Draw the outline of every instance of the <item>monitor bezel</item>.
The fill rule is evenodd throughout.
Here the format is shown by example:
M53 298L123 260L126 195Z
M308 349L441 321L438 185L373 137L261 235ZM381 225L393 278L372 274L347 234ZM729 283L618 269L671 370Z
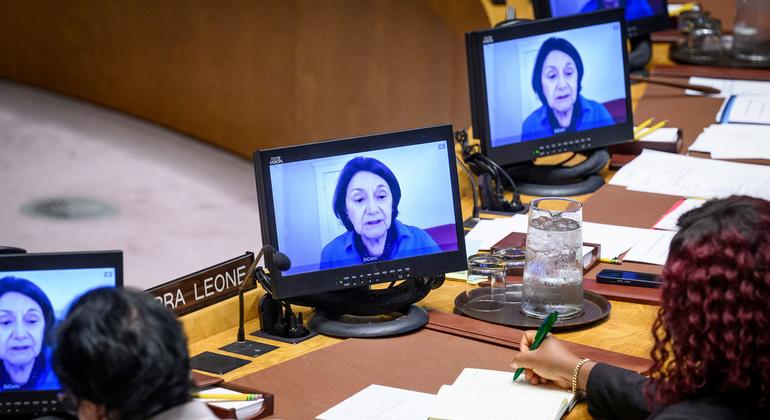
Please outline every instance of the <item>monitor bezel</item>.
M479 139L482 153L502 166L530 162L537 158L563 152L582 151L633 141L633 119L630 86L628 53L626 48L622 48L622 56L626 102L626 122L577 132L564 132L549 137L493 147L490 132L490 127L483 46L491 36L495 43L544 34L616 22L621 25L620 32L622 39L622 45L626 46L625 22L622 9L613 9L563 17L521 22L514 25L467 33L466 38L470 94L472 119L474 136Z
M7 271L31 271L106 268L115 268L115 287L123 287L123 252L118 250L99 251L61 252L34 253L0 254L0 272ZM58 395L64 390L59 389L55 390L21 391L0 391L0 404L5 412L7 408L19 410L17 414L49 414L61 412L61 407L57 404L50 404L54 401L58 401ZM42 412L43 407L48 411Z
M254 152L254 164L263 244L270 245L280 250L275 220L273 195L269 168L271 159L280 159L285 162L315 159L351 153L365 152L438 141L446 142L447 163L450 167L450 180L453 199L455 231L458 249L433 254L302 273L285 276L278 270L273 270L267 260L270 275L269 291L275 300L306 296L351 288L342 284L346 276L365 276L367 285L394 281L398 273L409 273L411 277L436 275L465 269L466 255L462 223L461 195L459 191L454 150L452 125L441 125L432 127L324 141L320 142L258 151Z
M659 0L663 2L663 13L659 13L652 16L638 19L630 20L626 22L626 32L629 38L637 38L654 32L671 29L671 22L668 13L668 0ZM534 15L536 19L541 19L553 17L550 0L532 0Z

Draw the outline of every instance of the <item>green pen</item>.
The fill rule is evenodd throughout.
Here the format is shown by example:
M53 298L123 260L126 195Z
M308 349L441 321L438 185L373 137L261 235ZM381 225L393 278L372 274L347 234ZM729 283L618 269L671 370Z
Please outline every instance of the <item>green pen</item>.
M553 311L545 318L536 332L534 340L529 349L532 350L536 350L545 338L558 318L558 311ZM518 377L524 372L524 368L518 368L514 374L513 381L515 382Z

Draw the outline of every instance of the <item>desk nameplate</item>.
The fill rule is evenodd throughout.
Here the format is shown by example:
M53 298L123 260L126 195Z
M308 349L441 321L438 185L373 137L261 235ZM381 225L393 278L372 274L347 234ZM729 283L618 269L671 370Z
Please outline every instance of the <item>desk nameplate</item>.
M180 316L202 308L231 297L237 295L240 285L246 277L248 268L254 260L254 255L251 251L243 255L146 290L160 302ZM246 286L243 290L250 290L254 288L254 284Z

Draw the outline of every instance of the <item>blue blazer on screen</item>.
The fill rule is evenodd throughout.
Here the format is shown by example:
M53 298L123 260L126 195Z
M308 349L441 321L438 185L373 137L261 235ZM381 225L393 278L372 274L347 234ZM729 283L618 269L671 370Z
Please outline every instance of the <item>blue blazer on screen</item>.
M580 111L580 115L575 123L574 131L580 131L598 127L606 126L616 124L611 115L601 103L587 99L579 94L578 99ZM524 121L522 129L522 141L542 138L554 135L554 128L550 120L550 109L546 104L531 113Z
M432 237L418 227L406 225L397 220L393 220L396 230L396 238L391 255L387 260L391 260L415 256L440 252L441 250ZM354 245L354 231L347 231L334 239L325 246L321 253L320 269L326 269L355 265L362 263L361 258Z

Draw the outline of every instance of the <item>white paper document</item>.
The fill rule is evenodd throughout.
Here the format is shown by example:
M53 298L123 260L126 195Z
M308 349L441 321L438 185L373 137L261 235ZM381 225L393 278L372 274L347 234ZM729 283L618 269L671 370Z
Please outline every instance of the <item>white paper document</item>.
M429 418L435 420L505 420L509 419L558 420L573 403L574 394L553 385L532 385L523 380L523 374L516 382L512 382L513 372L466 368L462 372L451 386L447 385L442 386L432 407Z
M677 221L685 213L701 206L705 203L705 200L688 198L689 199L683 199L679 201L661 217L659 221L654 225L654 229L674 231L678 231Z
M700 134L689 148L689 151L709 153L713 159L770 159L770 125L742 124L712 124Z
M610 184L624 186L630 190L686 197L691 197L708 199L725 197L734 194L741 194L770 200L770 166L728 162L710 159L703 159L645 149L638 157L621 168L610 181Z
M744 95L734 95L726 98L717 116L717 122L724 123L733 123L762 124L766 125L770 124L770 96Z
M507 217L484 220L480 220L472 230L465 235L467 256L477 253L479 249L488 249L513 232L526 232L528 221L526 215L516 215L513 217Z
M688 83L698 85L710 86L721 90L720 94L709 96L724 97L728 97L732 95L770 95L770 82L711 78L697 77L690 77ZM702 96L704 93L688 89L684 92L689 95L695 95Z
M436 396L431 394L373 384L362 390L316 417L319 420L347 420L351 419L362 420L423 420L427 419L434 400Z
M624 257L622 261L629 261L659 265L664 265L668 256L671 241L676 232L650 229L642 229L643 232L638 236L634 244Z

